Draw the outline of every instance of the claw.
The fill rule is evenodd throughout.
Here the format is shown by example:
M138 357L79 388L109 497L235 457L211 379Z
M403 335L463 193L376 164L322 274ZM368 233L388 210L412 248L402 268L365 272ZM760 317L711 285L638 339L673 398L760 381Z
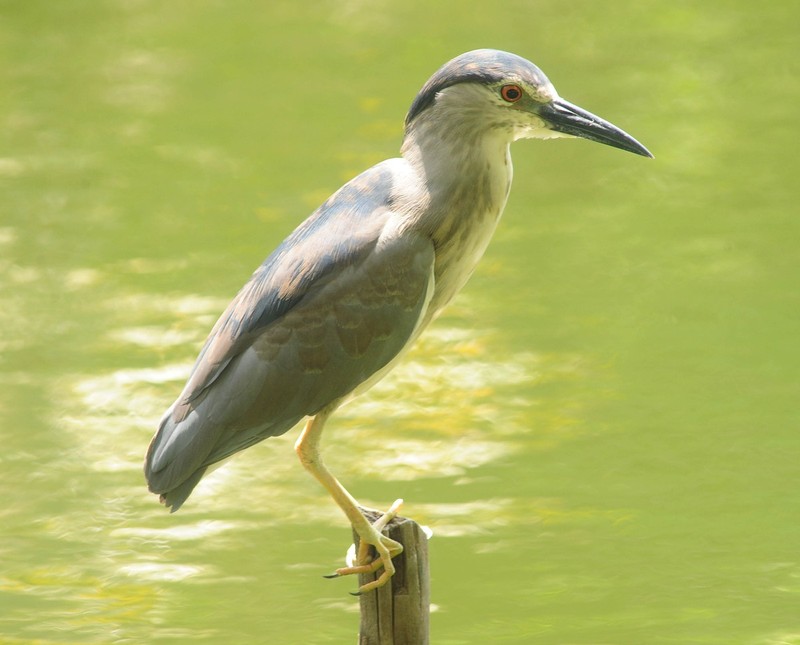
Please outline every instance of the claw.
M336 570L337 576L344 576L348 575L373 573L379 569L384 565L382 558L378 557L371 561L366 562L365 564L341 568Z
M382 586L388 582L396 571L391 559L403 552L403 545L380 533L390 521L395 518L403 502L403 499L397 499L387 511L372 524L367 524L366 530L358 530L360 541L356 556L353 565L337 569L334 573L322 577L330 579L347 575L375 573L382 568L383 572L374 580L361 586L356 592L351 592L351 595L358 596ZM370 553L370 547L374 548L377 553L377 557L371 558Z
M341 574L337 571L336 571L331 574L327 574L322 576L324 578L329 579L333 579L339 577L340 577Z

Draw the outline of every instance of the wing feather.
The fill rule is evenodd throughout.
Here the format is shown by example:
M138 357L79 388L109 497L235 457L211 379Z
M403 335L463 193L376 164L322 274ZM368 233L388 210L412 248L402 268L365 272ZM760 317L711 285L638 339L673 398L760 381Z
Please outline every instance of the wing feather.
M146 456L145 471L150 489L165 496L167 503L176 511L209 466L267 437L284 433L300 420L342 399L392 362L413 338L431 297L434 255L431 239L413 232L400 233L397 216L391 209L391 170L384 162L347 184L310 217L259 268L218 321L202 349L184 391L165 416Z

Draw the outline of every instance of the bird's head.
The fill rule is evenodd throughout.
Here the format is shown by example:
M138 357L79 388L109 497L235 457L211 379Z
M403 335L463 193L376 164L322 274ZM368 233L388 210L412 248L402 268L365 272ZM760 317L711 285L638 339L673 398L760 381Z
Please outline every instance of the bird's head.
M648 157L653 156L643 145L614 125L560 98L552 84L540 69L522 57L497 50L481 49L462 54L443 65L424 85L413 102L406 118L406 134L426 123L434 124L438 131L443 131L442 125L455 136L494 132L511 141L521 138L551 138L569 136L580 137Z

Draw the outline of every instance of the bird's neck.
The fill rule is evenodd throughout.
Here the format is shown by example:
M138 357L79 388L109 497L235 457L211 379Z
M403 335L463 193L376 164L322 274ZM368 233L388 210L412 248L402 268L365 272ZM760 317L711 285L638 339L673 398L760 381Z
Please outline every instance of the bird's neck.
M506 200L512 179L512 166L509 151L510 140L504 133L490 130L484 131L476 130L457 120L449 121L441 118L434 120L422 120L407 131L401 151L402 155L414 168L426 187L433 210L440 209L450 211L457 207L461 217L468 216L467 210L500 215ZM450 216L460 216L453 211Z
M408 128L401 152L424 188L426 203L415 227L430 236L436 248L437 302L431 303L437 308L447 303L464 284L474 269L490 241L505 205L512 179L512 166L509 150L510 138L503 132L473 128L468 122L441 118L419 119Z

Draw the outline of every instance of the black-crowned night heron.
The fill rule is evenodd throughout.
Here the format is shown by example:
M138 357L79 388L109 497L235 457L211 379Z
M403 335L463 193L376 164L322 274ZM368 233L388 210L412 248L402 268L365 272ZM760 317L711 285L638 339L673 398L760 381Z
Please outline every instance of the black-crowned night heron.
M399 506L399 500L375 526L360 513L357 503L324 465L318 446L324 423L345 400L369 388L390 370L431 321L463 287L489 243L506 202L513 176L509 145L520 138L582 137L644 156L652 156L645 147L617 127L560 98L546 76L531 62L510 53L484 49L466 53L445 64L425 83L407 113L401 157L381 162L344 185L310 216L258 268L214 326L177 401L168 409L146 454L145 472L149 487L173 511L179 509L210 466L262 440L285 433L305 417L310 417L294 447L303 465L321 482L350 520L362 543L355 566L337 570L338 575L384 569L377 580L359 588L360 593L384 584L394 572L392 559L403 547L379 532ZM379 554L370 563L369 545Z

